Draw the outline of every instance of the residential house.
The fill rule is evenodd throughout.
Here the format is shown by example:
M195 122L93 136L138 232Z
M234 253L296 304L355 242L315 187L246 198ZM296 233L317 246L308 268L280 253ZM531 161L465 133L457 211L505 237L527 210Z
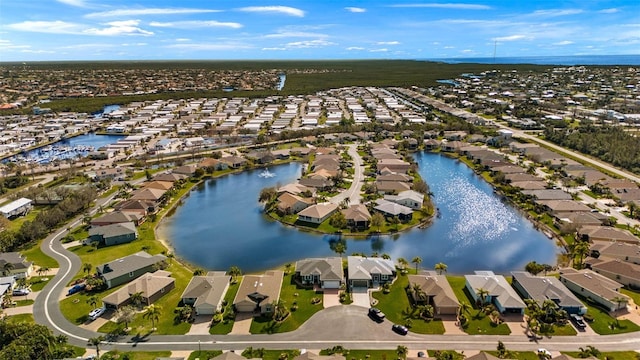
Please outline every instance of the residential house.
M310 198L305 198L285 192L278 197L277 200L278 201L277 206L278 211L282 214L296 214L310 206L314 204L314 200Z
M3 299L3 296L8 292L13 290L16 284L16 280L15 276L11 275L12 276L0 276L0 304L2 303L1 299ZM0 274L2 274L1 271Z
M0 274L3 274L3 276L14 276L18 279L23 278L28 278L31 274L33 270L33 263L26 260L20 253L16 252L6 252L4 253L0 253Z
M174 183L187 179L188 177L187 175L175 173L160 173L153 177L154 182L155 181L162 181Z
M274 311L274 304L278 301L283 280L284 275L283 271L268 271L263 275L245 275L236 294L233 304L237 312L247 312L252 313L257 312L261 314L270 313Z
M97 227L115 224L124 223L133 223L138 226L143 217L139 214L134 212L124 212L115 210L117 211L107 213L97 218L91 220L90 225L93 227Z
M307 193L313 197L315 194L316 190L315 188L307 187L298 183L290 183L288 184L283 186L277 189L277 193L278 195L282 195L284 193L288 193L299 196L303 194L303 193Z
M543 189L539 190L523 190L522 193L531 197L538 200L571 200L572 198L571 194L562 190L554 189Z
M123 168L118 167L114 168L110 168L97 170L93 173L88 173L89 177L96 181L106 180L121 179L125 178L125 172Z
M385 195L383 199L393 202L410 208L414 210L421 210L424 200L424 194L418 192L413 190L407 190L401 192L396 195Z
M93 227L89 231L89 238L91 242L96 242L101 245L108 246L122 244L131 242L138 238L138 234L134 222L127 222L125 223L117 223L103 226Z
M397 174L393 173L391 174L383 175L379 175L376 177L376 181L380 181L381 182L385 181L402 182L410 182L414 181L412 177L406 174Z
M166 190L151 188L142 188L135 191L131 194L130 200L138 200L147 201L155 203L161 203L165 197Z
M626 230L607 226L584 226L579 228L577 232L578 237L584 241L612 241L633 244L640 244L640 239Z
M556 277L550 276L540 277L542 276L535 276L527 272L519 271L511 272L512 276L512 285L522 297L535 300L541 308L545 300L551 300L561 309L566 311L570 314L582 314L586 313L587 309L581 301L563 284Z
M338 205L331 203L321 203L319 204L311 205L298 213L298 220L318 224L320 224L329 218L334 212L338 210Z
M191 280L182 294L181 298L183 303L193 307L197 315L211 315L223 310L223 305L224 297L230 284L230 276L222 272L211 272L204 276L194 276Z
M367 207L363 204L354 204L345 209L341 210L347 221L347 225L350 227L360 229L364 229L368 228L371 219L371 215Z
M189 164L187 165L179 166L172 170L172 173L189 176L193 176L195 173L198 167L196 164Z
M205 158L199 163L199 167L207 169L211 169L215 171L225 170L229 168L228 164L218 159L210 158Z
M636 264L640 264L640 246L633 244L614 242L609 242L595 241L590 248L592 257L608 259L618 259Z
M25 215L31 210L33 201L27 198L20 198L10 203L0 207L0 214L6 218L10 219Z
M149 181L142 184L143 189L144 188L151 188L165 190L169 190L174 187L174 182L166 181L152 180L154 181Z
M393 281L396 274L395 266L392 260L380 258L368 258L357 256L348 256L347 260L348 266L348 273L347 277L350 288L367 288L376 287Z
M640 265L635 264L619 260L620 259L599 259L591 258L586 261L587 267L596 272L629 288L636 289L640 289Z
M437 274L435 271L425 271L418 275L408 275L409 284L407 289L412 290L418 287L420 291L406 291L412 298L413 303L418 304L427 304L433 306L436 315L456 315L459 309L460 304L454 292L446 278L446 276Z
M497 310L501 313L507 313L524 314L526 306L520 297L503 276L494 274L492 271L475 271L473 275L465 275L465 286L468 291L476 302L481 302L490 303L496 306ZM487 292L483 300L481 296L481 289Z
M316 190L326 190L332 188L334 184L332 180L324 178L302 178L298 180L299 184L306 187L312 188Z
M226 163L229 168L237 169L243 166L247 163L247 160L241 157L235 156L226 156L219 159L223 162Z
M587 212L591 212L591 208L579 202L572 200L536 200L535 202L541 205L545 210L550 212L554 217L559 218L564 218L572 213Z
M408 183L403 181L376 181L374 184L378 193L383 194L397 194L401 192L410 190L412 186Z
M301 260L296 262L295 269L296 278L303 284L308 285L317 285L323 289L338 289L344 282L344 274L341 257L330 257L326 258L313 258Z
M133 280L148 272L156 271L158 266L167 259L161 254L152 256L144 251L140 252L97 266L97 274L102 277L108 289Z
M211 358L208 360L248 360L245 357L232 351L227 351L229 352L224 352L221 354L217 356ZM251 359L254 360L261 360L259 359Z
M380 212L386 217L397 217L401 221L405 222L411 220L413 215L413 211L411 208L383 199L376 200L376 205L373 210Z
M445 152L456 152L460 150L465 144L459 141L443 141L441 144L441 150Z
M382 159L377 162L377 167L378 171L383 169L387 169L393 172L398 173L407 173L411 165L407 162L399 159Z
M542 190L546 189L547 183L543 181L534 181L528 180L530 181L521 181L511 182L510 185L515 188L517 188L521 190Z
M171 273L163 270L159 270L152 273L147 273L112 293L101 299L106 307L112 309L117 309L129 303L132 295L138 293L142 294L142 303L147 306L153 303L165 295L175 287L175 279L170 277Z
M150 213L153 213L155 210L155 203L153 202L141 200L132 200L128 199L117 204L113 207L117 210L123 213L136 214L143 218Z
M325 355L321 355L308 351L305 352L293 358L293 360L343 360L347 359L343 355L339 354Z
M602 306L609 311L614 311L620 309L625 309L630 298L618 291L623 285L591 270L586 269L578 270L570 268L564 268L560 270L560 281L576 294L595 302ZM611 299L619 299L625 301L615 302Z

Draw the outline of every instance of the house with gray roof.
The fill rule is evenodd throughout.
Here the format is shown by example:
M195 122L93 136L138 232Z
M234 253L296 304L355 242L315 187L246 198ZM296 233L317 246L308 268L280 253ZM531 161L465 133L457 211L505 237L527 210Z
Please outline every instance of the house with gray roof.
M588 258L586 262L587 267L598 273L627 287L634 289L640 289L640 265L635 264L617 259L600 259Z
M407 291L414 304L428 304L433 306L436 315L453 315L457 314L460 304L451 286L444 275L440 275L433 271L425 271L418 275L408 275L409 284L408 287L409 290L414 289L416 285L421 289L416 295L416 291Z
M571 194L562 190L556 189L542 189L540 190L522 190L521 192L525 195L527 195L538 200L571 200L572 198Z
M618 259L636 264L640 264L640 245L634 244L629 244L620 242L600 241L594 241L590 248L592 257L611 259Z
M117 211L110 212L92 220L90 224L95 227L100 226L104 226L113 224L133 222L135 225L139 225L139 222L143 219L142 215L132 212L122 212L115 210Z
M511 273L512 275L512 285L523 298L533 299L541 306L547 300L552 300L561 309L566 311L570 314L582 314L586 313L587 309L581 301L563 284L555 277L549 276L535 276L527 272L521 271L515 271Z
M465 286L476 302L482 301L479 290L483 289L488 292L484 300L485 303L490 303L496 306L500 313L510 313L523 314L526 307L525 303L502 275L497 275L490 271L475 271L473 275L465 275Z
M194 276L189 283L183 292L181 298L184 304L189 305L193 307L197 315L212 315L223 309L223 301L230 284L230 276L222 272L211 272L204 276Z
M586 269L578 270L570 268L564 268L560 270L560 281L575 293L599 304L609 311L614 311L620 309L625 309L629 300L627 296L618 291L623 285L591 270ZM625 299L625 301L618 303L611 300L616 298Z
M295 267L296 278L306 285L318 285L324 289L338 289L344 282L344 272L342 264L342 259L339 257L330 257L326 258L313 258L297 261Z
M378 199L376 202L377 205L374 208L374 210L381 213L386 217L398 217L399 220L404 221L411 221L413 214L413 210L409 207L392 202L388 200L382 199Z
M398 193L398 195L385 195L383 199L405 206L414 210L421 210L424 200L424 194L418 192L413 190L406 190Z
M31 274L33 270L33 263L26 261L24 256L17 252L7 252L5 253L0 253L0 274L3 274L3 276L14 276L18 279L23 278L28 278ZM5 270L8 263L12 265L10 270Z
M394 280L396 273L395 264L390 259L376 258L369 258L357 256L349 256L347 259L348 265L347 280L350 287L352 288L356 287L363 288L377 287L385 283L389 283Z
M332 214L338 210L338 205L331 203L322 203L318 204L312 205L304 209L298 213L298 220L318 224L320 224L329 218Z
M139 237L134 222L127 222L125 223L117 223L103 226L93 227L89 230L89 240L92 242L97 242L102 245L108 246L132 242Z
M305 352L293 358L293 360L346 360L345 356L344 356L340 354L324 355L320 355L316 353L308 351Z
M583 241L611 241L628 243L633 244L640 244L640 239L627 230L606 226L584 226L578 229L577 234Z
M105 281L107 288L111 288L136 279L146 273L157 270L157 266L167 259L163 254L151 255L142 250L140 252L121 258L109 262L98 266L96 270L98 275Z
M20 198L10 203L0 207L0 215L10 219L25 215L29 212L32 207L33 200L26 198Z

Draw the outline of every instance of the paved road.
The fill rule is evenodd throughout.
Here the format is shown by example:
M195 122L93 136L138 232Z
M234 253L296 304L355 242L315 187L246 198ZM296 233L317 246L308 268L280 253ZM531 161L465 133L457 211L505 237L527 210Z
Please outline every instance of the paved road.
M357 144L351 144L347 146L347 153L351 156L354 169L354 173L353 180L349 189L346 190L331 198L329 201L335 204L340 204L345 198L349 198L349 204L360 204L361 191L364 181L363 159L357 151Z

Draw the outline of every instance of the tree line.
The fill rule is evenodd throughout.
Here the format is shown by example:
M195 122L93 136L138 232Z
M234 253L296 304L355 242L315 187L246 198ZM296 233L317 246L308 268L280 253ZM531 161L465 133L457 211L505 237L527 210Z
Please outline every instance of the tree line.
M83 187L77 190L69 192L67 196L51 208L40 211L33 220L26 220L18 230L6 230L0 233L0 252L15 251L30 246L34 242L44 238L49 232L73 217L80 214L89 208L98 195L96 191L93 187Z
M0 359L23 360L40 359L44 360L53 359L72 358L76 356L74 349L67 342L67 337L63 335L55 336L50 329L43 325L23 322L11 322L5 317L0 320Z
M640 174L640 139L626 132L621 127L613 126L595 126L590 124L586 124L572 130L558 130L551 128L545 129L544 134L546 139L559 145L590 155L634 173Z

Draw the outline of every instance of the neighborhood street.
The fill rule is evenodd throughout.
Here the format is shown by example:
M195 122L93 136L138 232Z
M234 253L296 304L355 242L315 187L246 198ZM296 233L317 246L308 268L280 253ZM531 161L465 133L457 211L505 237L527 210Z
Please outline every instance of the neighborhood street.
M329 201L334 204L341 204L344 199L349 198L349 205L359 204L361 191L364 181L363 161L361 156L357 153L357 144L351 144L347 146L349 155L351 156L354 169L354 173L353 180L350 187L330 199Z

